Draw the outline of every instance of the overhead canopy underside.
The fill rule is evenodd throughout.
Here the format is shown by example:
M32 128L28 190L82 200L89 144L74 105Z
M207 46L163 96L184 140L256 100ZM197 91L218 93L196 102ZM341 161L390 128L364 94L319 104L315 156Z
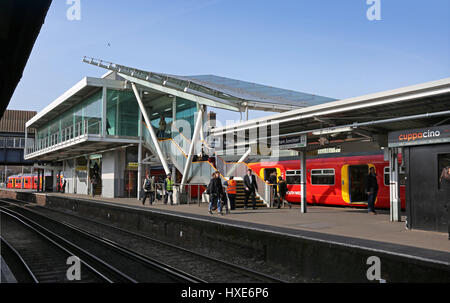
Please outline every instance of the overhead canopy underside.
M377 141L381 146L385 146L386 135L392 131L412 129L441 125L450 123L450 78L435 81L389 91L338 101L265 117L212 130L213 136L219 137L233 133L237 135L239 141L253 141L249 137L249 130L278 124L278 137L285 137L298 136L304 134L308 136L308 150L314 150L320 148L336 146L347 142L364 141ZM268 130L266 141L272 136ZM259 135L258 140L262 141L264 139Z

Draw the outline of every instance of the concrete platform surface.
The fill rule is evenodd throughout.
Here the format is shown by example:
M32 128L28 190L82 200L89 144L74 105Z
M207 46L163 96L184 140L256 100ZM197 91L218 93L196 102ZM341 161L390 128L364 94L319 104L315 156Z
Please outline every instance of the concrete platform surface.
M92 197L84 195L51 193L47 195L54 195L93 200L136 208L175 214L194 218L244 226L293 235L300 235L323 239L329 241L336 241L351 244L368 246L403 253L408 252L425 258L430 253L426 250L432 250L450 261L450 241L447 233L416 230L409 230L405 228L405 216L401 217L403 222L389 222L389 211L381 211L376 215L369 214L363 209L332 207L308 206L307 214L301 214L299 208L295 206L291 209L287 207L279 209L272 208L256 209L238 209L222 216L216 212L210 215L206 203L177 205L165 205L159 201L150 206L147 201L145 206L139 201L134 198L119 198L111 199L100 197ZM398 245L405 246L399 249Z

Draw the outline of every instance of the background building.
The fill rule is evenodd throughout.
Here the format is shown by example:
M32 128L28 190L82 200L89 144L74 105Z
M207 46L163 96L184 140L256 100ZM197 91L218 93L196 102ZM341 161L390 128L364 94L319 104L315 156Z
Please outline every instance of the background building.
M0 182L3 187L8 176L24 173L30 173L34 162L30 160L24 160L25 134L25 122L35 116L37 112L33 111L13 110L6 110L3 115L2 119L0 121L0 162ZM34 140L34 129L30 128L28 131L28 138L30 142Z

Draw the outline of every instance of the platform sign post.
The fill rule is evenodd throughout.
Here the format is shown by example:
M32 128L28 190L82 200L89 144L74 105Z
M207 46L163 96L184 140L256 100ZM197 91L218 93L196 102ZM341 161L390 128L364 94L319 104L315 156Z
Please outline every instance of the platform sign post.
M390 180L390 221L395 222L401 222L401 216L400 211L401 209L399 193L399 174L398 157L398 153L397 148L389 148L389 166L390 172L389 170Z

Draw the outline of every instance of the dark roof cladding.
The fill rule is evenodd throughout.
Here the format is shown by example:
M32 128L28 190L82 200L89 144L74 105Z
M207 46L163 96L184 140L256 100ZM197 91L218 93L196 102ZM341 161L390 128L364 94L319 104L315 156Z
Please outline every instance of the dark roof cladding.
M48 10L52 1L50 0L0 0L0 71L0 118L6 109L21 78L26 64L46 16Z
M37 111L14 110L5 110L4 114L0 121L0 132L19 133L25 133L25 123L37 114ZM34 129L31 128L27 130L30 133L34 133Z

